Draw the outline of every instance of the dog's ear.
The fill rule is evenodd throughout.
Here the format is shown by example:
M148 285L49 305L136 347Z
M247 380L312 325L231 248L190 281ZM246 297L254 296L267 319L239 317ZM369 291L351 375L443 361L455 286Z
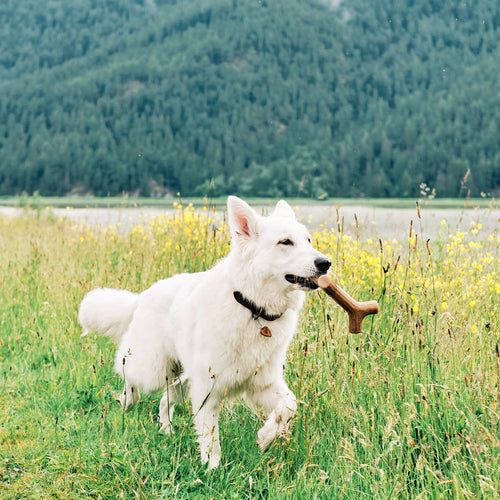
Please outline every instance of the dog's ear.
M246 202L235 196L229 196L227 202L229 227L232 236L243 237L247 239L257 235L257 225L259 216Z
M296 215L294 210L292 208L286 201L282 200L280 200L276 205L276 206L273 212L273 215L283 217L287 217L291 218L296 219Z

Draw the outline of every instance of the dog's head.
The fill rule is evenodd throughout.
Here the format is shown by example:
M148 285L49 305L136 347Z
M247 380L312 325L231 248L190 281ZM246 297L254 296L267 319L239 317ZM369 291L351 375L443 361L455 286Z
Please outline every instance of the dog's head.
M331 264L327 257L313 248L310 235L305 227L297 221L294 210L283 200L278 202L272 214L267 217L260 216L244 201L231 195L228 199L228 216L233 250L239 253L244 263L249 266L251 273L258 275L261 280L271 280L275 281L284 288L312 290L318 287L311 279L327 273Z

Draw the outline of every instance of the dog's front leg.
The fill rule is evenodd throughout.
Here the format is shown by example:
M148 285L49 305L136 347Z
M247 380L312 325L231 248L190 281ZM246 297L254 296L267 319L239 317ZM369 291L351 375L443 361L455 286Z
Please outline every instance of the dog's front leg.
M219 438L219 433L218 420L220 409L220 403L209 396L206 400L198 405L193 400L193 409L200 408L194 414L194 422L196 431L198 435L198 440L200 447L201 461L208 464L209 469L216 468L219 464L221 456L221 450ZM192 400L197 399L192 396Z
M258 432L258 444L262 451L266 451L277 436L285 433L288 429L290 421L296 413L297 405L295 396L282 379L273 383L251 394L247 394L253 407L257 409L261 409L267 417L265 424Z

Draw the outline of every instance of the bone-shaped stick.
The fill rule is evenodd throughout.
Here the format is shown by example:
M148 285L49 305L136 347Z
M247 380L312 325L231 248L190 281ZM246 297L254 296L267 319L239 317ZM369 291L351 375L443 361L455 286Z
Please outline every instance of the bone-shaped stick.
M349 333L362 333L362 321L366 315L377 314L379 311L379 307L377 301L373 301L359 302L353 299L351 296L335 283L334 283L328 275L321 275L316 281L317 285L339 304L344 309L347 311L349 319Z

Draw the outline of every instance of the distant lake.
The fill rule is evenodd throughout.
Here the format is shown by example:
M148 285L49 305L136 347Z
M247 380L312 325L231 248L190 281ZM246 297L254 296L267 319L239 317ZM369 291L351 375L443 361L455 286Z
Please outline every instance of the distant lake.
M300 219L311 231L333 228L336 232L339 224L344 224L344 233L353 237L358 234L361 239L375 238L405 240L409 234L410 224L413 220L413 231L426 238L435 238L443 229L442 220L446 220L445 231L470 231L474 224L481 224L480 234L487 235L500 228L500 209L476 208L451 209L447 208L426 208L425 203L420 207L421 219L419 219L416 208L386 208L361 204L355 205L336 206L327 202L320 204L296 203L292 202ZM76 222L84 224L106 226L119 224L122 229L126 230L134 225L151 217L174 213L174 209L152 208L50 208L51 213L57 217L65 217ZM11 207L0 207L0 215L14 216L22 213L24 209ZM260 204L256 202L252 204L259 213L268 213L273 207L269 204ZM225 212L217 210L218 214L223 217ZM356 229L356 217L358 222Z

